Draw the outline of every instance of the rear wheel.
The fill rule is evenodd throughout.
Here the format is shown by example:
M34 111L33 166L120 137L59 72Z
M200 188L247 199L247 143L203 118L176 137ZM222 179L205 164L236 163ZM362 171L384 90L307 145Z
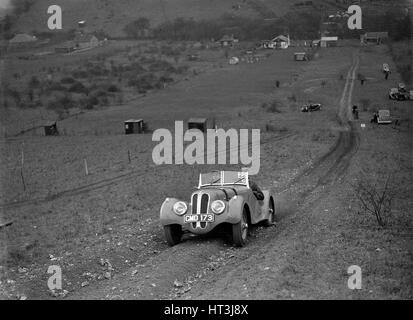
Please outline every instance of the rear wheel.
M235 246L239 247L243 247L246 243L246 242L248 235L248 216L247 209L244 207L240 222L232 226L232 230L233 242Z
M164 226L164 230L166 239L169 245L172 246L173 246L177 244L181 241L182 235L182 227L179 225L166 225L168 226Z
M268 220L267 218L264 222L264 225L267 227L275 225L275 210L273 201L270 198L269 204L268 215L269 213Z

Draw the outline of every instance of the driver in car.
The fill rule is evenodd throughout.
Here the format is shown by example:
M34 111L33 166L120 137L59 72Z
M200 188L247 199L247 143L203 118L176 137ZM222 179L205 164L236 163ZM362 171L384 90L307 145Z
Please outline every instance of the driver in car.
M264 195L263 193L256 183L250 179L249 182L250 187L254 194L257 199L257 200L261 201L264 200Z

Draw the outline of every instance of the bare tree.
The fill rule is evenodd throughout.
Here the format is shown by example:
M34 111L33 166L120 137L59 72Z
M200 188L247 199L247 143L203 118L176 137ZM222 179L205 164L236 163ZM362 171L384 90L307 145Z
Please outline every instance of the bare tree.
M363 210L374 215L377 221L380 226L385 226L391 213L392 202L397 192L394 187L393 178L391 174L388 175L384 182L376 184L372 183L371 179L365 173L361 173L359 178L355 184L352 184L353 189L356 197Z

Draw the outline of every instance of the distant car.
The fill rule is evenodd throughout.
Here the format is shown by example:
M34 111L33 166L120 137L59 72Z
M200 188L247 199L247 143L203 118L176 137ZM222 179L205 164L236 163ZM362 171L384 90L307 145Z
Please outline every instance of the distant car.
M275 196L268 190L261 191L255 183L251 182L247 172L219 171L204 174L200 174L198 187L192 194L189 201L183 201L176 198L166 198L160 209L160 222L164 229L165 236L169 245L173 246L180 242L184 231L196 234L205 234L211 231L219 225L226 224L230 225L231 234L234 245L239 246L244 246L246 242L250 225L262 222L267 226L273 225L275 221Z
M310 112L317 111L321 110L321 104L317 103L319 104L308 104L301 107L301 111L304 112Z
M405 90L401 90L398 88L391 88L389 91L389 99L393 100L402 101L411 99L411 94L404 89Z
M231 57L229 60L229 64L231 65L235 65L239 63L239 58L237 57Z

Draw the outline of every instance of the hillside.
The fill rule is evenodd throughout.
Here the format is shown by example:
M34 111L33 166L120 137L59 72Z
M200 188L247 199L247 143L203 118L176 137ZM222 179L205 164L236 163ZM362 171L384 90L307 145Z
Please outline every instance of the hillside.
M140 17L148 17L152 26L156 25L167 20L172 20L177 17L191 17L197 20L204 19L212 19L220 16L225 13L228 13L241 16L256 17L261 17L267 8L264 2L258 1L242 0L238 1L232 0L123 0L116 1L101 0L57 0L53 3L61 6L63 10L63 27L68 29L76 27L77 20L86 20L88 23L88 28L93 31L102 30L113 36L122 34L123 27L128 23ZM43 31L47 31L47 8L50 4L50 1L44 0L37 0L26 14L21 15L15 26L15 31L19 31L30 32L34 30ZM277 12L268 9L269 16L281 16L288 10L289 6L285 1L277 0L271 2L271 8L278 7Z
M296 6L295 4L302 4L307 1L294 0L290 1L278 0L120 0L116 1L106 0L56 0L52 3L62 6L63 12L63 28L68 30L76 27L77 21L86 20L90 31L97 31L101 30L112 36L122 36L124 26L140 17L148 18L152 27L166 21L180 17L193 18L197 20L218 18L224 14L254 18L271 19L285 15L287 11L294 10L307 11L311 8L322 11L326 14L340 10L346 9L350 2L343 1L339 2L330 0L312 0L310 6ZM21 14L14 26L13 30L15 33L20 32L47 31L47 9L51 2L46 0L36 0L27 13ZM367 4L370 9L374 8L381 12L396 4L401 5L401 1L394 0L385 2L378 0Z

